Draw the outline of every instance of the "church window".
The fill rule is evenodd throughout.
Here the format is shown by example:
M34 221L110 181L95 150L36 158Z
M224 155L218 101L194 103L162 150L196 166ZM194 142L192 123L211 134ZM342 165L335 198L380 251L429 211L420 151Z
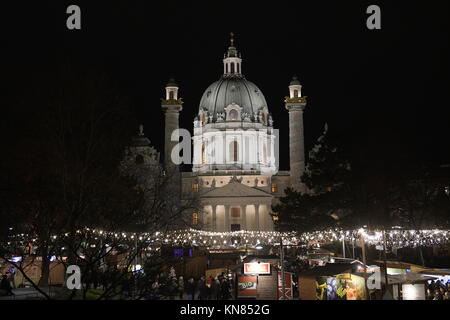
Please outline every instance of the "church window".
M240 218L240 208L236 207L232 207L231 210L231 217L234 218Z
M171 91L169 93L169 99L172 100L174 99L174 93L175 92Z
M202 126L203 125L205 125L206 121L206 117L204 112L202 112L200 117L201 119Z
M235 70L234 72L235 68L235 64L233 63L231 63L231 73L234 74Z
M297 98L298 98L298 90L294 90L294 97Z
M278 188L276 183L272 183L272 188L271 188L273 193L274 193L278 192Z
M194 183L192 186L192 187L194 191L195 192L199 192L199 184L198 183Z
M138 164L143 164L144 162L144 157L141 155L137 155L135 158L135 163Z
M236 109L232 109L231 111L230 109L229 116L229 120L238 120L239 116L239 114L237 110Z
M238 142L236 141L232 141L230 144L230 151L231 161L237 162L239 157L238 151Z
M226 69L226 73L230 72L227 70L229 70L228 67L228 63L225 65Z
M193 212L192 215L192 225L198 225L198 221L199 219L198 214L197 212Z

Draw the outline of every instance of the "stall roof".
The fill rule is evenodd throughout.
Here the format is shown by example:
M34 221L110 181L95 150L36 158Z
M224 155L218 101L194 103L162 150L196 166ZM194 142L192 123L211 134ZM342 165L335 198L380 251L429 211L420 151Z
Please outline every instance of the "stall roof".
M337 275L343 273L352 273L352 272L354 268L355 264L347 263L330 263L323 266L318 266L300 273L299 276L330 276Z
M418 272L421 274L431 275L442 276L450 275L450 269L428 269Z
M253 260L280 260L279 256L275 255L249 255L245 257L244 262L246 263Z
M413 272L419 272L428 268L424 267L410 263L398 261L387 260L387 266L388 268L405 269L409 269ZM381 266L384 265L384 261L378 260L377 260L373 262L377 263L376 264Z
M388 275L388 280L389 284L409 283L420 282L435 279L432 277L425 276L421 274L411 273L405 273L407 274ZM381 282L385 284L385 280L384 277L385 276L381 277Z

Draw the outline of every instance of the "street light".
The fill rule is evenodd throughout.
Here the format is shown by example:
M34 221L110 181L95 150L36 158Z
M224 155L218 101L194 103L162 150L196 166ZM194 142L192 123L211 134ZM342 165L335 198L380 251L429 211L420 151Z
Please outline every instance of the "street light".
M282 299L285 300L286 300L286 293L285 282L284 263L284 254L283 243L283 239L284 238L280 237L280 254L281 266L282 284Z

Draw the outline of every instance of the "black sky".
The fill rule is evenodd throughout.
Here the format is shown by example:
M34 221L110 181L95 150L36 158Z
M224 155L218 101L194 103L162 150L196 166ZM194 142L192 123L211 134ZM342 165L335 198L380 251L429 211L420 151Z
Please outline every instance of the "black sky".
M159 106L166 81L173 75L180 86L184 104L180 125L190 130L203 91L221 75L223 54L228 46L228 35L231 30L236 34L236 45L243 55L243 74L263 91L277 127L281 130L281 168L288 169L288 116L283 104L291 76L297 73L303 85L303 94L309 96L305 117L305 142L309 150L322 131L325 121L329 124L330 134L338 138L353 160L364 166L383 166L389 163L415 162L423 159L441 163L450 163L449 123L450 61L450 5L448 1L406 1L296 1L292 2L232 1L125 1L121 3L65 1L22 3L4 7L2 19L2 72L5 79L19 79L8 84L20 85L20 80L55 68L60 61L70 61L83 68L106 72L113 81L119 84L120 94L127 96L152 143L162 152L163 115ZM77 3L82 9L82 31L71 31L66 28L66 7ZM382 9L382 29L374 31L366 29L366 7L377 3Z

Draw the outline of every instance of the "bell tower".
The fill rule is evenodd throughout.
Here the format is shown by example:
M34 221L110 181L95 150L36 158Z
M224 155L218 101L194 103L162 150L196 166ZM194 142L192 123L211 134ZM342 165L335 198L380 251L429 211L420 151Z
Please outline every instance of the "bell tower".
M302 87L297 77L294 76L289 86L289 97L285 97L285 106L289 113L289 145L290 167L290 186L297 191L302 192L306 192L306 186L301 181L301 177L305 170L304 132L303 121L303 112L306 106L306 96L302 98L301 91Z
M166 92L166 97L161 99L161 106L164 112L165 116L165 125L164 160L164 166L167 171L171 166L175 165L171 159L171 155L174 148L178 143L178 139L172 136L175 130L179 129L179 114L182 110L182 106L183 102L178 96L178 86L173 79L170 79L165 88Z

